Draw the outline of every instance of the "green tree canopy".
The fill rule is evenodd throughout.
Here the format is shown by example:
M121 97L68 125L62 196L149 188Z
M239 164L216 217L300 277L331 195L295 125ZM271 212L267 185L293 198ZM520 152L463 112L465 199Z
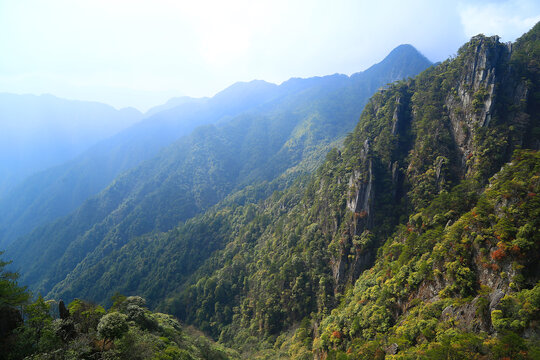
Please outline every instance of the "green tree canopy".
M127 315L116 312L112 312L102 317L97 327L98 333L103 339L108 340L113 340L122 337L129 329L127 321Z
M9 306L15 306L20 305L24 303L28 300L30 296L25 287L19 286L17 282L18 277L17 273L10 272L5 270L5 267L11 263L10 261L2 261L0 258L0 307ZM0 257L4 253L0 250Z

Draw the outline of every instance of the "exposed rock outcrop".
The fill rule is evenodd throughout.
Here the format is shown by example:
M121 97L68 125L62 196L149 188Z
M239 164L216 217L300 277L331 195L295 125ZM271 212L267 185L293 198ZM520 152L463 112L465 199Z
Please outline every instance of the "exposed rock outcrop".
M354 281L360 274L364 270L370 266L373 260L373 256L372 247L368 240L370 235L369 231L373 225L374 182L373 169L373 163L371 157L369 140L365 140L360 155L360 164L359 168L353 171L348 181L349 193L347 200L347 207L353 214L352 228L349 234L344 234L340 244L340 250L337 256L332 259L332 271L336 286L335 293L341 291L342 285Z
M501 81L504 75L501 65L508 62L510 55L510 48L498 42L499 38L495 36L490 38L486 38L482 36L473 37L465 51L471 51L470 55L466 57L462 72L458 82L445 100L445 104L448 109L453 134L456 145L462 156L463 164L465 164L467 158L473 151L473 143L474 133L477 127L485 127L489 126L493 113L497 88L496 84Z
M480 35L475 37L460 50L468 53L462 65L463 69L444 102L445 107L448 111L452 135L461 160L461 168L462 174L471 174L476 156L483 156L478 153L478 145L475 141L479 128L489 128L495 118L499 119L521 131L526 127L529 121L529 115L519 109L528 97L528 85L514 75L510 62L512 51L512 44L499 43L499 36L487 37ZM517 136L515 145L521 145L522 137ZM508 110L513 107L513 111Z
M59 303L58 308L59 306L59 315L62 320L69 318L70 314L68 309L66 308L64 303L63 300L60 300Z
M361 169L362 168L366 170L362 172L355 172L349 181L349 187L357 190L353 192L353 196L348 199L347 204L348 208L354 212L354 235L360 235L365 229L370 229L373 224L373 218L372 213L374 193L373 188L373 165L372 160L369 158L370 150L369 140L365 140L361 155L362 163Z

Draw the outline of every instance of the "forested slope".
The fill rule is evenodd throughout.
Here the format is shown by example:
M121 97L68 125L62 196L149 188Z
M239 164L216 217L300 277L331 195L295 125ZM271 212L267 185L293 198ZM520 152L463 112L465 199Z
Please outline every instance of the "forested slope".
M149 311L146 307L146 301L138 296L126 297L118 294L113 297L113 304L107 311L103 306L77 299L67 305L62 301L51 300L45 301L41 295L30 301L31 294L17 284L17 274L5 271L5 266L10 263L0 260L0 360L36 359L71 359L75 360L88 359L119 359L134 360L138 359L185 360L216 360L239 359L239 354L212 341L194 329L183 326L171 315Z
M339 144L339 128L359 106L352 92L355 77L331 76L322 79L322 83L282 103L196 130L141 166L117 179L110 187L69 216L21 240L16 259L28 269L23 278L52 297L79 297L106 302L115 291L145 296L153 308L165 309L220 341L241 351L243 358L344 359L422 358L431 359L535 359L539 357L540 285L540 153L540 23L512 44L501 44L498 37L475 36L452 58L409 79L390 85L370 98L353 132L346 136L341 149L333 148L313 174L305 173L330 146ZM23 257L23 249L31 249L32 264ZM167 346L167 341L147 335L159 346ZM143 309L141 319L156 319Z
M411 78L388 86L370 98L353 132L346 137L341 148L332 149L314 173L291 177L290 172L314 167L324 150L336 144L341 125L358 110L354 79L336 75L324 78L320 84L275 107L270 106L217 125L200 128L133 171L124 175L74 214L23 239L15 259L29 270L22 276L37 289L49 291L48 296L107 301L114 291L144 295L152 307L167 310L226 344L240 350L245 358L345 359L402 358L493 358L538 359L540 307L539 277L540 177L540 23L513 44L501 44L498 37L474 36L454 57ZM31 249L33 264L23 258L23 249Z
M276 187L284 186L298 175L313 169L322 161L328 149L339 144L347 132L353 128L358 116L371 93L397 76L411 75L419 69L427 67L430 63L411 46L402 46L393 51L386 59L362 73L351 77L339 75L308 79L292 79L279 86L290 90L290 95L269 102L226 121L196 129L191 135L180 139L153 158L119 177L104 191L89 200L69 216L37 229L14 243L7 253L21 272L21 279L35 290L46 293L56 286L55 293L62 291L64 298L69 299L71 294L96 300L106 300L116 289L93 278L89 283L80 280L120 269L115 264L110 268L103 267L111 252L126 246L143 234L168 230L212 206L232 192L257 183L262 184L252 195L256 200ZM101 290L91 295L91 285L101 286ZM265 182L276 180L271 185Z
M398 83L375 95L368 103L354 132L346 139L342 151L332 150L313 177L304 180L256 205L224 204L164 235L144 237L113 254L120 258L134 254L138 282L149 284L151 279L167 290L180 280L192 285L181 287L161 305L224 342L255 356L272 358L281 354L295 358L373 358L388 355L436 358L454 352L458 358L484 355L490 358L535 358L539 316L538 279L538 149L540 130L539 105L539 24L513 44L501 44L497 37L476 36L460 49L457 57L427 70L414 79ZM198 269L190 269L191 260L223 246ZM148 295L157 302L163 293L148 285ZM149 267L144 260L152 254L160 259ZM297 328L291 338L284 332ZM190 280L181 278L194 270ZM124 267L131 262L113 262Z
M90 197L96 195L122 173L155 156L159 151L179 138L188 134L198 126L226 120L243 112L302 90L305 85L280 87L263 81L254 81L249 83L237 83L222 91L211 98L188 99L177 106L155 113L114 136L100 142L74 159L63 164L40 172L29 177L0 199L0 247L5 248L18 237L29 233L38 226L46 224L70 213Z

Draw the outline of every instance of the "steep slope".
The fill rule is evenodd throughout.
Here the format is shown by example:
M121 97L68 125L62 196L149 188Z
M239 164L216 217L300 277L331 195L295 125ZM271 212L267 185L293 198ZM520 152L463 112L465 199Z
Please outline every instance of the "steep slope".
M348 353L351 358L371 358L377 353L399 353L399 358L419 357L432 359L445 358L450 352L454 358L463 359L481 355L491 358L535 359L539 353L538 341L540 336L537 320L540 314L539 250L540 202L536 194L540 189L540 154L536 151L517 151L511 163L498 172L486 189L470 207L460 208L458 204L472 202L463 186L458 186L451 193L442 194L434 200L430 206L411 216L408 223L398 228L395 234L386 241L374 266L359 277L354 286L345 296L339 307L323 320L311 348L319 356L332 358Z
M284 351L294 358L373 358L404 350L404 356L422 356L422 351L433 349L428 358L448 354L450 341L468 338L458 356L470 357L472 353L516 357L520 351L535 351L534 341L538 339L538 225L538 146L540 133L539 100L539 24L513 44L501 44L497 37L476 36L459 50L457 57L427 70L412 80L397 83L376 94L366 106L355 130L345 141L343 151L332 150L314 176L255 205L227 202L163 235L144 236L114 251L95 267L85 267L84 282L71 277L61 284L68 291L53 292L71 295L103 274L100 284L143 290L154 301L170 292L169 299L158 304L223 341L249 353L261 347L270 358ZM288 339L284 332L297 326L298 330ZM509 329L517 333L496 337ZM521 336L532 339L510 343ZM463 333L487 333L477 337ZM215 253L205 261L207 252Z
M190 99L177 106L149 117L114 136L97 144L76 158L62 165L35 174L13 189L0 200L0 247L4 248L19 236L26 234L35 228L68 214L82 204L85 200L101 191L117 176L127 170L156 155L158 151L180 137L186 135L198 126L227 119L249 109L290 94L295 90L260 81L255 81L248 83L237 83L208 99Z
M52 224L38 229L28 236L17 241L8 252L21 272L21 279L35 289L46 293L56 286L58 290L70 286L70 294L74 294L72 286L89 294L88 298L97 300L97 296L115 290L109 286L91 296L88 284L75 280L87 276L89 267L94 267L92 274L100 276L104 272L102 266L106 256L146 233L167 230L209 208L230 193L250 183L273 180L282 175L285 182L296 175L286 171L298 165L297 174L315 166L318 158L324 156L324 149L340 141L353 126L369 94L362 86L363 79L334 74L323 78L293 79L279 86L289 89L301 89L298 93L263 105L220 125L202 127L164 150L156 157L120 177L103 192L87 202L73 214ZM430 65L424 57L416 53L417 62ZM380 65L376 65L365 72L376 71ZM402 64L398 62L392 65L398 69ZM394 79L388 77L380 86ZM97 286L99 278L92 281ZM78 292L76 296L87 296ZM65 298L71 296L64 292Z
M0 97L0 170L0 198L4 197L9 189L31 174L62 163L74 157L99 141L109 137L139 121L142 117L141 113L131 108L117 110L110 106L101 103L69 100L57 98L51 95L19 95L3 93Z

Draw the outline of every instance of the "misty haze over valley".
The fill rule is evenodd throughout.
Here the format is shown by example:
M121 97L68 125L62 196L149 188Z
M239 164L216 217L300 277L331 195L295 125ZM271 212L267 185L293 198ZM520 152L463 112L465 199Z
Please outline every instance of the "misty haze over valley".
M540 359L540 4L527 0L435 2L427 1L370 3L344 0L333 4L317 1L154 2L28 0L0 3L0 221L0 360L31 359L317 359Z

